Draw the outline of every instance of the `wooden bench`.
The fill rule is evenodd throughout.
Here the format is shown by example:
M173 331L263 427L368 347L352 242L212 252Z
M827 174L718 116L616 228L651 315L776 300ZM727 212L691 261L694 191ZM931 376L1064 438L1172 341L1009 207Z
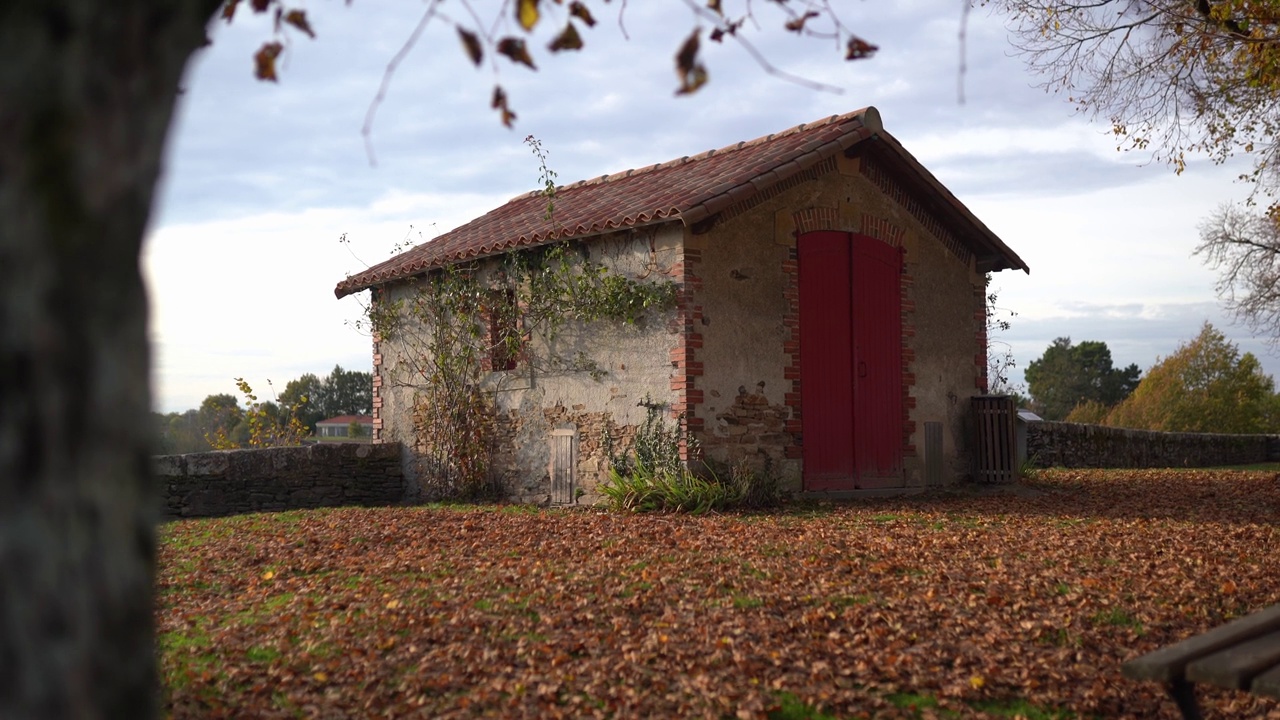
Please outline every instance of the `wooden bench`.
M1205 684L1280 698L1280 604L1233 621L1220 627L1128 661L1122 667L1123 674L1131 679L1163 682L1185 718L1189 720L1202 718L1195 697L1195 684Z

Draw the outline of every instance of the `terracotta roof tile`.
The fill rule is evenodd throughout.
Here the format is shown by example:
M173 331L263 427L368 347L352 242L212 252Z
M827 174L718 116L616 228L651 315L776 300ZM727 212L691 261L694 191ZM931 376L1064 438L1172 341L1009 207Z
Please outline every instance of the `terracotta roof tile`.
M624 227L678 219L691 226L862 141L883 133L878 112L872 107L802 125L764 137L638 169L632 169L562 186L555 192L553 221L545 219L546 198L540 191L518 196L495 210L338 283L334 293L339 297L453 263L492 255L561 238L586 236ZM925 174L933 185L942 188L893 140L890 145L909 159L914 171ZM1007 266L1026 268L989 230L977 223L1014 261Z

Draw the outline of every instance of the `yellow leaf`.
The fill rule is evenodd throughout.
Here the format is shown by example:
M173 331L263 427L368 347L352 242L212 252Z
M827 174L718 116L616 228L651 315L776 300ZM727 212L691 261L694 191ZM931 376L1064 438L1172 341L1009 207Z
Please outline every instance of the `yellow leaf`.
M525 31L529 31L535 26L539 19L539 12L537 8L538 0L517 0L516 11L518 21Z
M320 672L316 672L313 676L316 681L323 683L328 681L328 675L322 671Z
M985 685L985 681L983 677L974 675L970 678L969 682L972 688L976 690L981 689Z
M399 607L401 603L398 599L392 599L386 604L386 608L394 610Z
M271 580L276 574L272 571L266 571L262 576L262 580Z

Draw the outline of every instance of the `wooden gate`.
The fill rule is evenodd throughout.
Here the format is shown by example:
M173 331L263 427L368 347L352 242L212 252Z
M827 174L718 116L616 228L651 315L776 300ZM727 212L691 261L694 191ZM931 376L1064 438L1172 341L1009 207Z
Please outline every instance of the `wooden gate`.
M801 235L798 241L800 316L800 346L804 489L819 491L901 486L902 417L900 249L866 236L826 231Z

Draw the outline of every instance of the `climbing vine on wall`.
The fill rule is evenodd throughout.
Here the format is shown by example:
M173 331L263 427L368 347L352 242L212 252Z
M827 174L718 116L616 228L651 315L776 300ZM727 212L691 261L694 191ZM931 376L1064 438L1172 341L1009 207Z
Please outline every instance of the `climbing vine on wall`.
M556 341L569 324L641 324L649 311L669 310L676 303L677 287L671 280L647 281L632 279L590 259L581 245L567 241L516 251L489 263L451 265L417 279L409 291L390 298L381 289L368 309L368 322L377 339L398 344L398 369L382 382L415 390L413 422L422 488L430 498L467 498L501 493L490 467L497 433L496 401L488 381L494 372L513 370L531 377L548 372L584 372L599 381L605 372L583 353L559 353Z

